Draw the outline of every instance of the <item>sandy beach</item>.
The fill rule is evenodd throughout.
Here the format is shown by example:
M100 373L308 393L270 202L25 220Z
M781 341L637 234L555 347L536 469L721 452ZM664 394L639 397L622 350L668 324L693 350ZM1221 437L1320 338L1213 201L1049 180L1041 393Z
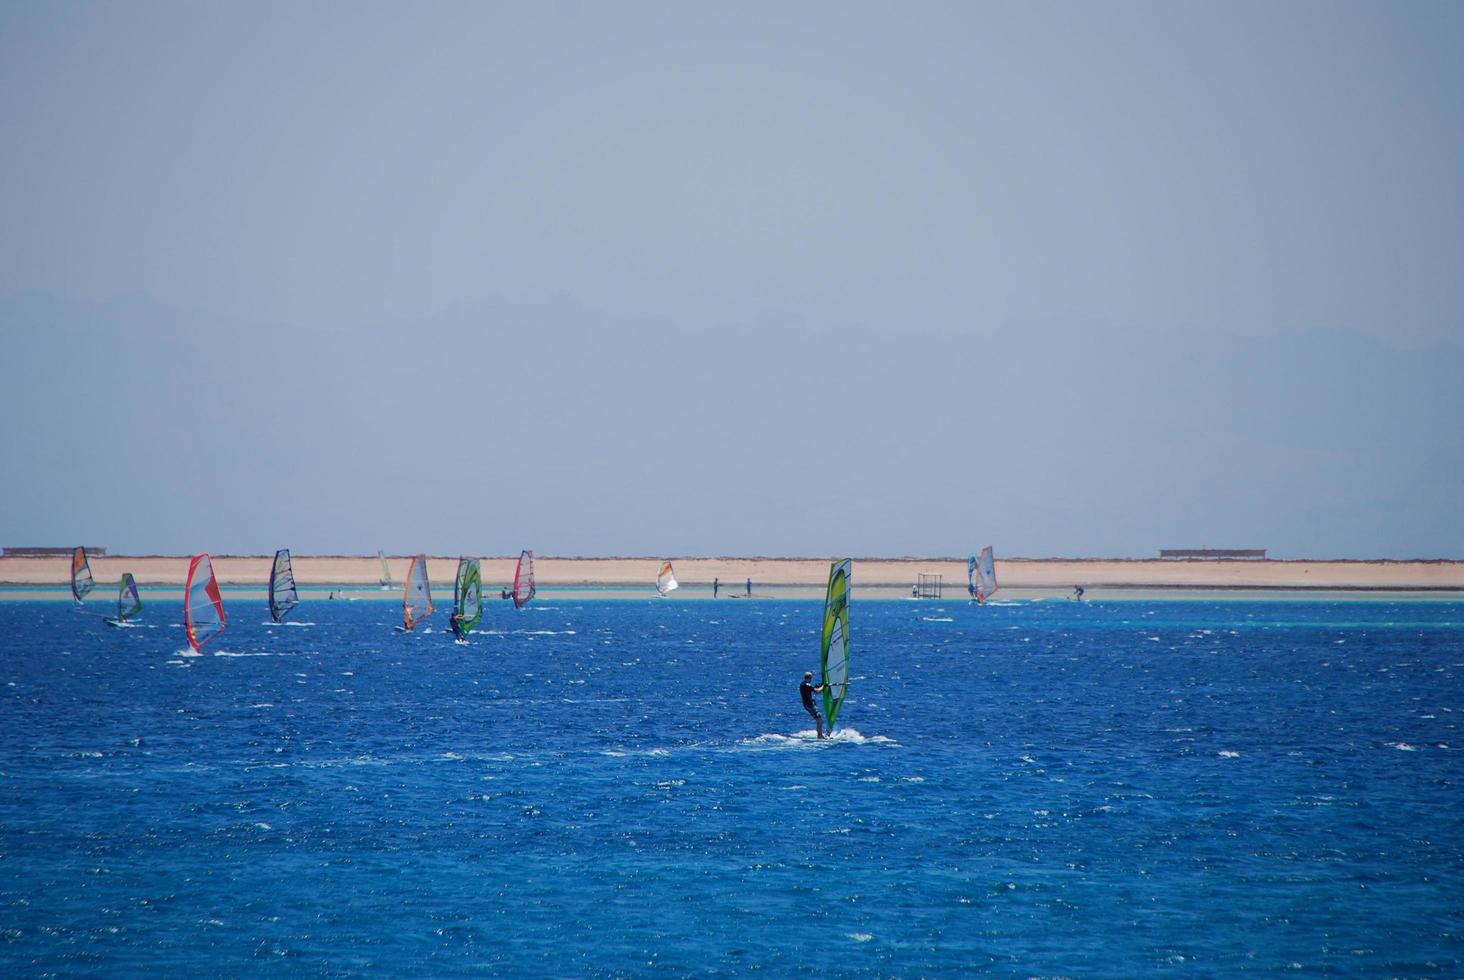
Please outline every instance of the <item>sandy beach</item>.
M1002 591L1012 596L1064 594L1081 584L1093 597L1122 592L1183 592L1191 590L1378 592L1464 593L1464 562L1437 560L1217 560L998 558L995 566ZM682 597L710 596L716 579L721 596L744 594L750 579L754 596L789 597L821 594L831 558L672 557ZM649 595L662 559L654 557L549 557L536 558L536 579L541 592L557 588L594 589L606 595ZM919 574L941 575L946 598L964 598L966 583L965 558L854 558L854 580L861 593L873 597L907 597ZM303 589L329 589L333 586L379 594L380 564L375 556L295 556L294 573ZM90 558L96 581L113 583L129 570L143 587L182 586L187 571L189 556L143 556L111 555ZM5 557L0 557L0 586L10 590L63 585L69 581L69 560L64 557ZM214 568L226 586L266 586L273 556L214 555ZM481 559L485 591L511 582L517 555ZM435 586L450 586L457 556L429 556L429 570ZM393 581L399 584L407 572L411 556L391 556L387 559Z

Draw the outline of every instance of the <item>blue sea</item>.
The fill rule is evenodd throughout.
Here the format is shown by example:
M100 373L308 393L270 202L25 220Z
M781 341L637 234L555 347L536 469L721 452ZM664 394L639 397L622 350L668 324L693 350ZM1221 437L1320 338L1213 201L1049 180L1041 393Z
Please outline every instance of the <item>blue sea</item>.
M796 690L804 670L817 670L819 602L540 599L522 612L495 602L469 645L454 644L441 610L424 633L394 635L400 607L381 601L301 603L290 626L270 625L263 601L228 596L230 627L199 656L185 656L180 603L149 596L141 625L119 630L59 602L0 602L0 976L624 976L647 975L968 976L1460 975L1464 970L1464 605L1451 603L1050 601L991 605L858 599L851 612L853 682L835 739L817 742Z

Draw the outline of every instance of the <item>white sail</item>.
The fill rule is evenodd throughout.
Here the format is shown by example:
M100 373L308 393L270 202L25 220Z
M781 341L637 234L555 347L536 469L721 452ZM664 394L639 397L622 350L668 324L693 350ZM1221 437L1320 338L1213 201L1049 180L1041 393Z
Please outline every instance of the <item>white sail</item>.
M983 601L997 591L997 584L992 547L987 545L980 553L977 560L976 569L976 575L975 598L979 601Z
M408 573L403 596L404 630L412 631L416 624L432 614L434 608L431 597L431 589L427 572L426 557L423 553L413 557Z
M534 556L532 550L523 550L516 568L511 595L516 608L522 608L536 595L536 583L534 569Z
M656 588L659 593L664 596L680 587L675 577L671 561L664 561L658 574Z

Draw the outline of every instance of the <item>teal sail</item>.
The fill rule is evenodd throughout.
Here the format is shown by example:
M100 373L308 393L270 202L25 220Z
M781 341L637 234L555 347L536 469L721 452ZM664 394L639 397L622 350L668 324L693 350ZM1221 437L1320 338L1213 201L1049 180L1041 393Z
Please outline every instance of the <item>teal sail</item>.
M460 558L456 579L454 609L450 621L454 632L460 640L465 640L482 618L481 575L478 559Z
M129 572L124 572L122 578L118 593L116 622L121 623L127 622L138 615L142 608L142 604L137 586L133 575Z
M833 730L848 688L849 641L848 626L848 604L850 588L851 560L847 558L831 566L824 608L821 641L821 676L823 705L829 732Z
M278 624L298 603L298 592L293 575L291 557L288 549L279 549L276 554L272 569L268 595L270 613L273 621Z

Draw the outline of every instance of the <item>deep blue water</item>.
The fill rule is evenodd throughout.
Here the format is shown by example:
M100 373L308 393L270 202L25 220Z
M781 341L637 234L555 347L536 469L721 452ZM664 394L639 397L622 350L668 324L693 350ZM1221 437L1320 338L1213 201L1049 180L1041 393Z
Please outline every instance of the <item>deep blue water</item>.
M295 612L312 626L268 627L262 601L232 600L230 628L203 657L184 658L179 604L149 598L144 628L117 630L57 602L0 604L0 975L414 975L799 974L832 976L1237 974L1458 975L1464 968L1464 795L1460 792L1464 605L1435 603L1034 603L976 608L963 603L860 602L851 611L855 679L837 740L815 743L796 693L804 669L816 669L819 604L799 601L541 601L519 613L495 603L469 647L452 644L441 610L433 634L393 635L399 609L389 602L308 602Z

